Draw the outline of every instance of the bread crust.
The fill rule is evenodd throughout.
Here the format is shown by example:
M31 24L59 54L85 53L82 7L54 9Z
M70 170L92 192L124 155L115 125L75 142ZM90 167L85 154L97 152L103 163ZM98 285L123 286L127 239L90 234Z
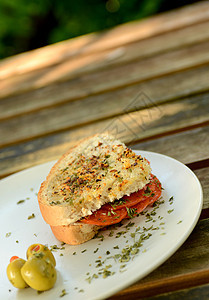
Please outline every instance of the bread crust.
M53 226L64 225L69 225L69 223L68 218L64 218L65 215L67 215L67 207L65 207L65 211L63 207L55 206L50 206L44 203L39 199L39 206L42 216L46 223Z
M67 244L74 245L76 245L81 244L90 240L93 238L101 227L101 226L92 225L88 224L82 224L78 222L76 223L78 224L63 226L50 226L53 233L58 240Z

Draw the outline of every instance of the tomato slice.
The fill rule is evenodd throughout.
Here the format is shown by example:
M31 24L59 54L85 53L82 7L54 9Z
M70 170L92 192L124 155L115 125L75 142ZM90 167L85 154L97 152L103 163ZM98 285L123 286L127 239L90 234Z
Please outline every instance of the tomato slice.
M149 199L151 204L152 203L153 203L160 197L161 193L161 184L157 177L152 174L151 177L150 182L142 189L138 191L133 193L129 196L125 196L121 199L120 200L116 200L112 203L110 203L103 205L103 209L104 208L108 210L118 210L122 208L128 208L132 207L140 202Z
M142 201L135 205L134 207L136 210L136 214L138 214L144 210L147 206L153 203L154 203L153 199L146 199Z
M112 203L110 203L103 205L104 208L108 210L112 210L116 211L121 209L124 208L129 208L133 206L143 200L144 189L143 189L139 191L131 194L130 196L124 196L122 199L116 200Z
M161 195L161 184L157 177L151 174L151 179L149 183L141 190L137 192L133 193L129 196L124 196L121 200L117 200L110 204L110 203L104 205L98 210L91 215L84 218L80 221L88 224L92 224L100 226L106 226L114 224L119 223L122 219L130 217L131 208L132 210L131 217L132 217L143 211L147 206L155 202Z
M106 209L102 207L91 215L88 216L81 220L82 223L92 224L100 226L103 226L110 225L118 223L127 216L127 212L126 208L123 208L117 211L109 210Z

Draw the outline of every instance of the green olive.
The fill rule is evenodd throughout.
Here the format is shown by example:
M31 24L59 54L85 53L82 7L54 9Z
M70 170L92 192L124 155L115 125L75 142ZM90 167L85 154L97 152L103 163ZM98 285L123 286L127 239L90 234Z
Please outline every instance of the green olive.
M34 254L36 254L43 253L44 257L44 259L50 260L54 266L56 266L56 262L54 256L50 250L45 245L39 244L35 244L31 245L27 250L27 254L26 252L27 259L33 255Z
M29 257L28 261L25 263L21 270L21 273L23 278L28 285L34 289L40 291L44 291L52 288L54 285L56 281L57 275L55 267L51 262L50 260L43 259L43 256L39 254L35 254Z
M7 268L7 276L9 280L12 284L15 287L21 289L25 288L28 286L26 282L24 280L21 274L21 269L24 265L26 261L24 259L18 258L10 262L10 263Z

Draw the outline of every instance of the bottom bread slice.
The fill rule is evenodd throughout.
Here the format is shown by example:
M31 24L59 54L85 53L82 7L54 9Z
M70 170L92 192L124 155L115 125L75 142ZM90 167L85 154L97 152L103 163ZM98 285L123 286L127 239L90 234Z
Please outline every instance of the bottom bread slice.
M99 226L90 224L74 223L76 224L68 225L54 226L50 226L53 233L58 240L67 244L74 245L82 244L83 243L87 241L92 239L96 234L98 230L102 228L102 226Z

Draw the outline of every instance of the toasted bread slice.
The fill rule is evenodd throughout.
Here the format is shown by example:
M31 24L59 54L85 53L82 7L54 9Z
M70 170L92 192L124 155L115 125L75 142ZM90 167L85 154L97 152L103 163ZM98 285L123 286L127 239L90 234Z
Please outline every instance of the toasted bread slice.
M147 160L126 147L124 143L105 133L106 134L99 134L81 141L60 158L58 162L54 165L46 179L42 184L38 194L38 199L41 212L45 221L52 226L57 226L73 224L77 221L98 209L104 204L121 198L125 195L128 195L141 189L149 182L150 178L151 168Z

